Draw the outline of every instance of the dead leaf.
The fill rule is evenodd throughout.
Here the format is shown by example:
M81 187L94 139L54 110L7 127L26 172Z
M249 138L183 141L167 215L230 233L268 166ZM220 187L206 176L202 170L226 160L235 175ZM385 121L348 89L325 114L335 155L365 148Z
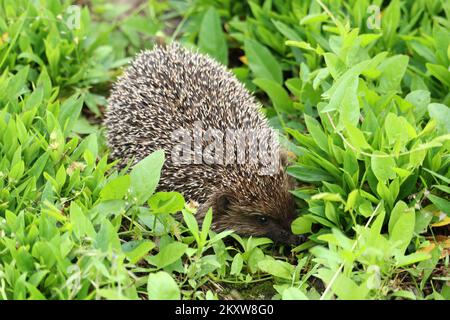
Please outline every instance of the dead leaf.
M432 227L440 227L445 226L450 224L450 218L449 216L445 216L443 219L438 222L431 224Z
M440 259L446 258L445 257L450 254L450 237L446 236L439 235L434 238L428 238L426 239L430 241L430 245L427 246L416 251L421 252L428 253L432 251L436 246L439 246L440 252L441 250Z

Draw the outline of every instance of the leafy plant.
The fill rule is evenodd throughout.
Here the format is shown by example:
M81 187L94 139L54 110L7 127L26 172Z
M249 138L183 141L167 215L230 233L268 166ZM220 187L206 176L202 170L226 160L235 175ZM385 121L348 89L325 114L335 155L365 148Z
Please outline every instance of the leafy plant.
M0 0L0 299L216 299L230 296L285 299L449 299L448 248L450 159L449 78L449 3L441 0L392 1L383 8L383 1L283 1L279 0L147 2L136 8L95 0L88 7L72 6L72 2ZM307 235L308 241L294 248L276 246L267 238L243 238L230 231L216 233L210 229L214 213L210 210L200 226L195 218L196 205L176 192L156 192L165 155L159 150L138 163L121 170L109 159L102 129L99 125L110 85L133 54L162 40L178 40L225 63L264 105L262 109L275 129L280 129L282 143L294 157L288 171L302 186L293 191L302 213L292 224L293 233ZM267 285L262 292L257 292L259 285Z

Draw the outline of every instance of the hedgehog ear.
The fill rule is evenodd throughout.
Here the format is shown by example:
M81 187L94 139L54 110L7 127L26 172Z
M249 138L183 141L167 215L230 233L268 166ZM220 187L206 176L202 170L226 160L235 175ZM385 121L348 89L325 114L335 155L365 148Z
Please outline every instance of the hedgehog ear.
M229 209L233 198L229 195L225 193L220 193L216 198L215 205L217 214L225 214Z

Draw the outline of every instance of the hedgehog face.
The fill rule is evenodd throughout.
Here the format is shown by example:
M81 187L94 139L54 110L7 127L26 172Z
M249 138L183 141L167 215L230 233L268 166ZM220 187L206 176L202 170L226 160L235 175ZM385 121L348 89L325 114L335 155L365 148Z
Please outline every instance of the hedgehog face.
M220 194L216 197L213 207L214 219L213 226L219 231L227 229L231 229L243 236L250 236L269 237L277 243L288 244L298 244L302 242L303 238L292 233L291 228L292 221L296 218L297 214L295 207L295 203L288 191L283 196L283 203L278 203L278 205L267 206L267 199L254 199L250 202L243 201L236 197L226 193Z

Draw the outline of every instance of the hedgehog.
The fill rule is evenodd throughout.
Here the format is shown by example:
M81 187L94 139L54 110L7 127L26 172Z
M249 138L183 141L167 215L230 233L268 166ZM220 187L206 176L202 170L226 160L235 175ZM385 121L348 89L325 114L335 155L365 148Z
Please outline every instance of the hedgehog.
M177 191L184 195L185 199L198 204L196 218L201 222L210 207L213 213L212 229L216 231L231 230L242 236L268 237L276 242L286 244L299 244L303 238L292 233L291 224L297 215L297 206L290 191L295 187L295 183L285 170L287 162L286 152L278 143L276 131L270 127L267 119L261 111L261 106L239 80L224 66L209 56L186 48L177 42L169 45L157 45L151 50L143 51L137 55L112 87L105 116L107 142L113 159L119 159L121 166L141 160L154 151L162 149L166 156L157 191Z

